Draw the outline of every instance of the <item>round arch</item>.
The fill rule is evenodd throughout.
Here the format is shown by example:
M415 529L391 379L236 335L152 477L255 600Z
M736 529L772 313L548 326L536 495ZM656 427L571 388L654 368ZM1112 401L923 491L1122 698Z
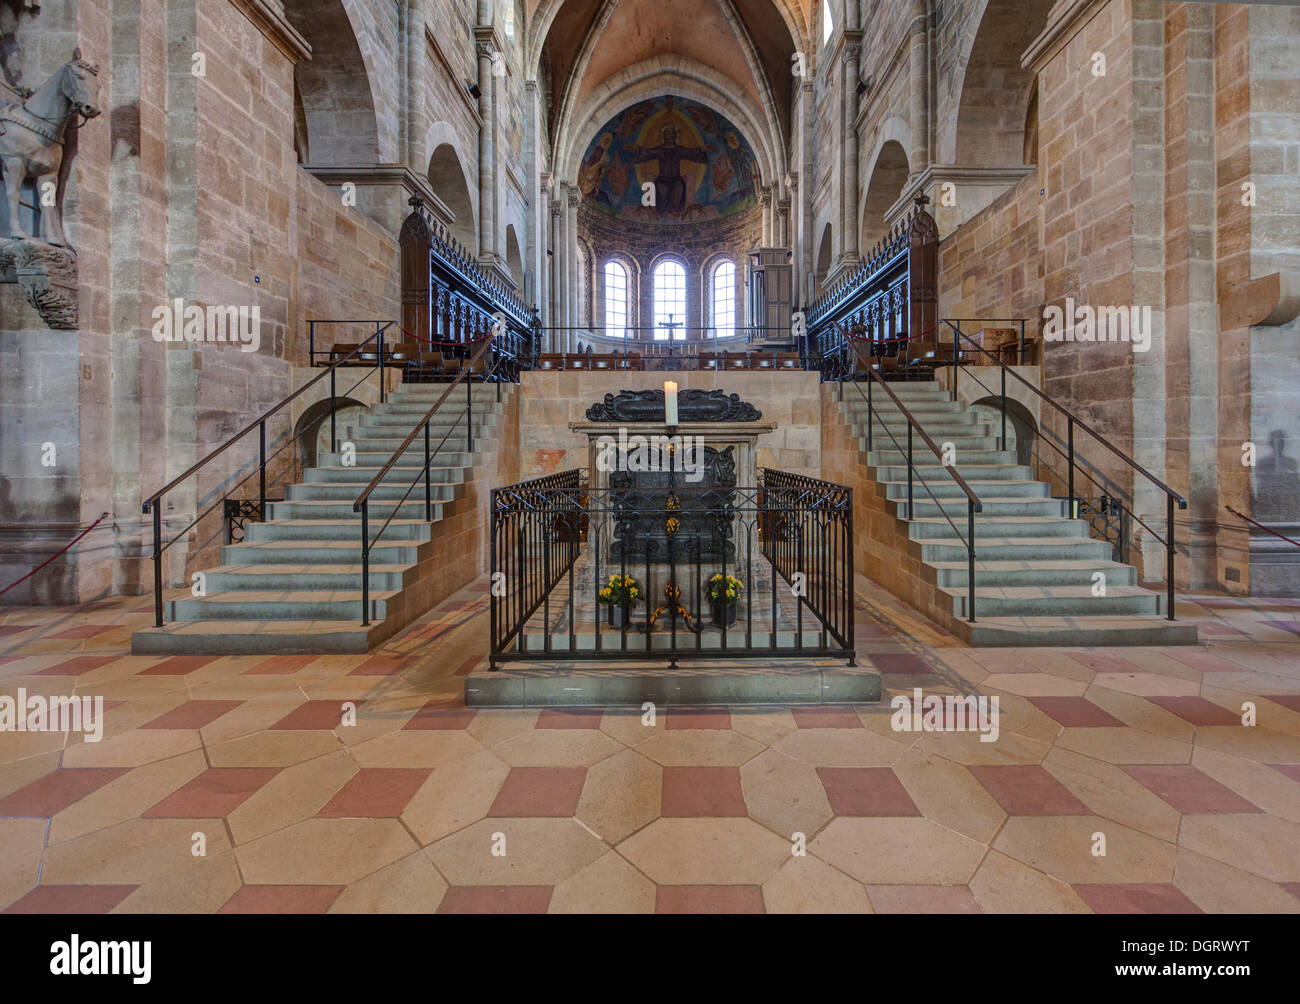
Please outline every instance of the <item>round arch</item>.
M472 252L476 249L478 232L473 196L473 189L469 183L469 177L458 150L451 143L443 142L434 147L429 163L427 178L434 193L453 217L449 220L444 220L453 237Z
M905 148L897 140L888 140L880 146L863 200L860 230L860 249L864 255L869 255L873 248L888 232L887 212L901 197L909 178L909 167Z

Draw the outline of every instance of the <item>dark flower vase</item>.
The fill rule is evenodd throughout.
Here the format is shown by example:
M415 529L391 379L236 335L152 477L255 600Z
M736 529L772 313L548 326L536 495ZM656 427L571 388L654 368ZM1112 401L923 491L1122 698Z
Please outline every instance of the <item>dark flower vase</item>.
M622 628L625 623L630 623L630 604L613 604L607 606L607 619L610 626L617 628Z
M712 619L715 626L731 626L735 624L737 613L737 604L711 602Z

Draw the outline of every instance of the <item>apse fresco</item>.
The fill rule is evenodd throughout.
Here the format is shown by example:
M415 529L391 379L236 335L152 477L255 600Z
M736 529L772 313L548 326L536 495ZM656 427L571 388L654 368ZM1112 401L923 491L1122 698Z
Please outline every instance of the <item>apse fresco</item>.
M633 105L611 120L596 134L583 159L577 179L586 204L607 215L642 222L673 224L723 218L748 210L757 204L758 166L752 150L739 131L728 119L700 103L668 95ZM646 184L653 186L654 205L645 205Z

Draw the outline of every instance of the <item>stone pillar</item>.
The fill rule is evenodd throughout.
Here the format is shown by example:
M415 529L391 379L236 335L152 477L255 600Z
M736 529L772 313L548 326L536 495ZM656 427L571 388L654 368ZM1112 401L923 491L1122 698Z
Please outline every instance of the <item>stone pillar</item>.
M929 164L928 124L929 96L928 80L929 76L928 65L927 0L912 0L909 30L910 39L909 52L909 118L911 143L908 153L910 176L915 179Z
M552 332L552 341L555 351L567 351L567 307L566 254L567 250L566 227L566 215L563 210L566 186L562 182L556 186L556 198L551 204L552 244L552 298L554 306L551 322Z
M424 149L423 121L424 101L424 56L425 50L423 0L406 0L405 6L404 89L403 123L406 135L405 154L408 168L421 177L427 172L431 152Z
M804 80L800 89L800 128L802 139L801 165L798 173L792 172L793 189L798 193L799 217L798 230L799 252L795 260L798 267L797 281L800 292L796 302L807 304L808 277L814 270L815 241L812 199L812 184L807 180L814 177L813 161L815 109L813 83L809 80Z
M525 83L523 114L525 190L533 194L527 207L525 230L525 275L524 288L521 292L527 302L544 305L548 301L543 293L546 237L546 197L549 186L549 174L544 175L540 170L539 143L540 101L537 80L530 80Z
M478 84L480 91L478 106L480 119L479 140L479 260L491 264L497 259L496 236L496 182L494 76L493 56L496 52L491 28L481 26L476 30L478 66Z
M776 207L776 231L775 246L787 249L791 248L791 232L790 228L791 200L788 196L779 200Z
M858 204L860 187L858 178L859 146L856 122L858 106L857 84L859 80L861 51L860 32L846 32L846 41L843 52L843 117L842 204L841 231L842 265L847 268L859 261Z
M580 192L576 185L568 185L566 191L566 266L569 327L574 329L580 325L582 312L579 300L579 272L580 264L577 251L578 221L578 208L580 201ZM570 351L577 349L576 333L571 330L569 334Z
M774 240L773 211L773 190L771 185L760 188L759 199L762 210L762 226L761 247L772 247Z

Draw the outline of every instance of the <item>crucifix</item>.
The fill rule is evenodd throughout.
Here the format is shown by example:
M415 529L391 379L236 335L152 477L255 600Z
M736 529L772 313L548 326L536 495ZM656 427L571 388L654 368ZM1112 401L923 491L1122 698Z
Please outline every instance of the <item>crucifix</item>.
M668 321L659 323L658 327L664 328L668 329L668 338L670 345L675 338L675 328L684 327L684 322L677 322L673 321L674 315L670 313Z

